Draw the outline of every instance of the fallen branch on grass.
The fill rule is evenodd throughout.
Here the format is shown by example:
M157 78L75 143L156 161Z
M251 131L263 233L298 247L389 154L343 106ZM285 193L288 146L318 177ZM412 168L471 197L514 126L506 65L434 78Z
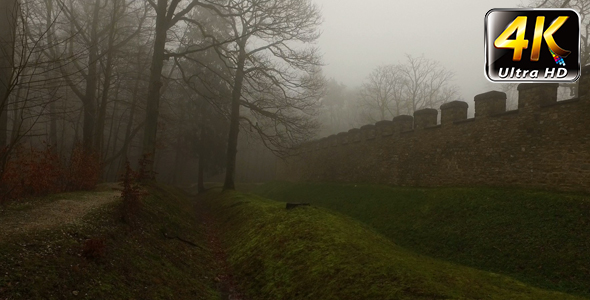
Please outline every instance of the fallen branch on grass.
M204 250L204 248L188 240L182 238L178 236L171 236L166 233L167 232L162 232L163 236L168 239L175 239L185 243L194 247L196 247Z

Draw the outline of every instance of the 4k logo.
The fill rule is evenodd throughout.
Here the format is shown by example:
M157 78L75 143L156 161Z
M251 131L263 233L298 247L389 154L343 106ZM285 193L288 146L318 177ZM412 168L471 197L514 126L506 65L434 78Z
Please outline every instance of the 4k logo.
M486 75L489 80L499 82L572 82L578 79L580 72L580 59L579 52L580 44L579 17L576 11L569 9L492 9L486 14L485 23Z

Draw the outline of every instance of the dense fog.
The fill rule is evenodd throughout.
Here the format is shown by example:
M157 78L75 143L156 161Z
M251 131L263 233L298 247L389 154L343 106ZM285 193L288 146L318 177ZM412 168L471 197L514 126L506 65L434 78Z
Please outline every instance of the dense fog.
M2 42L0 140L3 190L8 196L17 166L46 158L47 166L58 165L71 177L86 176L101 181L117 181L127 161L134 169L142 168L160 181L191 185L201 182L224 182L226 188L233 188L236 182L257 182L273 180L278 160L288 155L290 148L304 142L427 108L437 108L443 103L456 100L467 101L473 114L473 95L491 90L506 91L509 96L509 108L516 108L515 84L492 84L484 78L483 18L489 9L501 7L572 7L585 17L589 8L587 1L425 1L421 3L375 0L367 2L327 0L302 1L132 0L14 0L2 1L0 34ZM575 84L560 86L560 99L575 96ZM582 66L588 61L587 44L582 44Z

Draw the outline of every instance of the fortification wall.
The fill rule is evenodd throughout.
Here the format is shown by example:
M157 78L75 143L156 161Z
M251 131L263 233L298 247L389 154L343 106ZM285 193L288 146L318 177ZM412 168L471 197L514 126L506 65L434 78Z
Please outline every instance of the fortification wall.
M510 186L590 192L590 68L585 68L581 79L578 98L557 102L557 84L519 84L519 109L506 112L506 94L494 91L475 96L475 118L467 119L467 103L458 101L441 105L441 124L437 124L438 109L426 109L414 112L414 116L399 116L390 121L384 121L307 143L294 149L294 155L280 166L278 172L280 179L295 181L346 182L364 182L389 184L399 186Z

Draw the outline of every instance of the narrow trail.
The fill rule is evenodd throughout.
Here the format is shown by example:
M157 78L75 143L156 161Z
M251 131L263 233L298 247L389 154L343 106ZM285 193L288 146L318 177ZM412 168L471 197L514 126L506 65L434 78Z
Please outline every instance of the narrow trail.
M196 209L196 213L204 225L207 242L209 248L212 251L214 260L214 265L217 271L215 279L217 283L217 287L221 295L221 299L226 300L247 300L241 292L240 292L227 258L227 254L220 238L220 230L213 215L206 208L201 201L197 200Z
M83 218L87 213L96 208L118 200L121 192L111 191L105 192L95 192L72 197L66 194L65 198L61 199L42 205L23 210L17 209L9 209L0 213L0 240L9 236L26 233L35 230L42 230L77 222Z

